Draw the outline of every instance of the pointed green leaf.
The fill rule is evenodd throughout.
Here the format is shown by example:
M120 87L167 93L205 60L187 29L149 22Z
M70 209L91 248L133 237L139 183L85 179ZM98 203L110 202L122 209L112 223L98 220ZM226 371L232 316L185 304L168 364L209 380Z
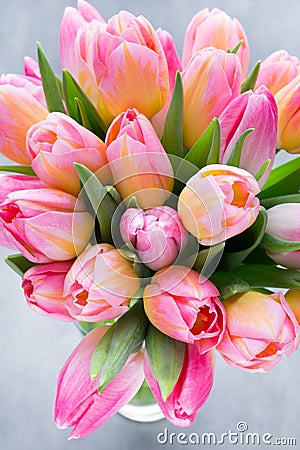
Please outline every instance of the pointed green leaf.
M172 392L176 384L181 373L186 351L186 344L180 341L173 339L159 331L151 323L148 328L147 334L145 342L146 348L149 358L151 369L154 377L157 381L160 387L162 399L165 402Z
M42 80L45 97L49 112L60 112L65 113L65 109L63 104L62 99L60 88L57 78L42 48L40 43L38 41L37 46L38 61Z
M217 118L215 119L214 120L214 127L212 139L211 146L206 163L206 165L213 164L218 164L220 159L220 143L221 139L220 134L221 133L219 120Z
M300 203L300 194L289 194L291 195L286 195L275 197L270 198L261 200L261 205L268 209L274 206L285 203Z
M254 127L249 129L245 130L239 137L229 158L227 164L232 166L239 167L243 146L248 135L254 131Z
M127 206L128 210L130 208L135 208L140 209L140 206L138 204L135 196L132 196L129 200Z
M189 162L198 168L201 168L207 165L207 160L209 155L212 148L212 145L215 140L215 135L218 134L220 125L218 119L214 118L195 144L188 152L185 156L184 160Z
M102 367L106 360L108 356L109 349L112 339L113 334L113 330L112 325L107 331L99 342L94 351L90 363L90 376L92 380L95 380L99 375Z
M13 254L15 255L10 255L5 258L5 261L8 266L15 271L18 275L23 276L24 273L30 268L36 265L28 260L21 254Z
M175 155L181 157L183 156L183 89L181 77L179 70L176 75L176 79L172 98L168 112L166 120L163 134L162 139L162 144L168 154Z
M115 186L108 185L103 187L105 188L105 190L109 193L116 203L118 206L122 201L122 200L118 192L114 187Z
M266 249L267 250L274 252L291 252L295 251L300 250L300 242L298 241L290 241L279 239L266 233L265 234L261 243L262 247Z
M241 89L241 93L245 92L249 90L253 90L255 86L259 72L261 64L261 61L258 61L254 67L251 72L242 84Z
M293 288L300 289L300 272L295 270L280 268L275 266L259 264L240 264L234 271L235 275L241 278L249 284L251 288L263 288L267 287L272 288L281 288L288 289Z
M269 159L267 159L264 164L263 164L259 170L255 175L256 180L258 181L262 178L269 166L271 162L271 160Z
M80 99L76 98L74 100L76 107L78 116L78 120L81 125L90 130L91 130L92 127L89 119L83 104Z
M7 165L3 166L0 166L0 172L7 172L18 173L31 176L36 176L36 175L31 166L15 165Z
M238 43L232 50L228 49L227 52L229 53L236 54L243 43L244 41L242 38Z
M264 199L268 198L281 196L287 194L295 194L299 192L300 186L300 157L297 157L271 170L271 171L266 182L261 189L261 191L258 196L260 199Z
M225 297L239 293L245 292L249 291L250 287L248 283L234 274L234 273L223 271L215 271L210 278L210 279L218 289L222 297Z

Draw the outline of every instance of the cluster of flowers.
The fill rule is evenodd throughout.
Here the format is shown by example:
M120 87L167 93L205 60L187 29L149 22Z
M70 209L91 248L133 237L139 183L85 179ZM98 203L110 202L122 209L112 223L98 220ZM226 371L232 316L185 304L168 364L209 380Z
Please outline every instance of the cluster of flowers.
M154 29L146 19L123 11L106 22L94 8L83 0L78 0L78 9L67 7L60 27L60 51L64 85L54 74L42 49L38 46L39 64L26 57L24 75L3 75L0 79L0 152L18 165L0 167L17 174L2 176L0 180L0 243L21 253L7 258L7 263L22 275L22 285L27 302L33 310L55 319L92 324L91 329L71 355L60 373L55 404L55 419L59 428L74 427L71 438L84 437L93 431L136 395L145 377L165 417L176 426L189 426L208 396L213 382L213 349L217 350L229 364L250 371L267 371L277 363L283 354L289 355L298 349L300 337L300 231L299 157L272 171L277 149L300 153L300 61L284 51L275 52L248 74L249 50L247 38L239 22L218 9L200 11L189 24L185 37L182 61L178 57L172 37L167 31ZM269 291L271 287L290 289L287 293Z

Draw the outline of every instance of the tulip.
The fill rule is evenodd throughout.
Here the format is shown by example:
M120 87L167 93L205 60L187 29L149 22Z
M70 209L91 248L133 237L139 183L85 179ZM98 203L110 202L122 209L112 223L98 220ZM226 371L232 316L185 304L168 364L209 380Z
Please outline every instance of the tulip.
M268 219L266 231L268 234L275 238L292 242L300 242L300 203L289 203L287 204L283 204L277 205L267 210L268 215ZM300 270L300 250L298 250L287 252L276 252L267 250L268 256L274 260L278 264L291 269Z
M173 172L171 164L168 157L157 136L149 120L135 109L123 113L114 120L109 129L106 136L107 156L115 185L123 200L128 201L131 196L135 196L140 207L144 209L162 205L169 196L173 186Z
M176 426L185 427L190 426L193 422L200 407L204 404L208 397L213 384L214 366L214 356L212 351L208 352L204 354L200 354L196 345L188 344L186 348L186 353L182 369L177 382L172 392L165 402L163 402L159 385L153 374L151 369L148 354L145 355L145 376L151 390L167 420Z
M299 342L300 327L297 322L296 318L281 292L274 294L268 295L252 291L241 294L236 294L226 299L223 303L225 307L227 320L225 333L223 339L217 349L226 361L231 365L248 371L257 372L266 372L279 362L283 354L290 355L296 350Z
M61 262L58 262L34 266L24 273L22 281L22 285L27 303L33 310L43 315L64 321L74 321L65 306L66 299L63 294L64 283L66 275L73 263L69 261L65 261Z
M130 299L135 296L140 287L140 281L133 269L132 264L127 258L126 260L119 251L109 244L99 244L91 247L84 252L79 257L74 263L66 277L64 291L64 295L69 297L66 306L71 316L79 320L90 322L104 321L112 319L121 315L127 311Z
M32 189L39 189L47 187L44 183L35 176L11 174L12 175L0 175L0 203L4 202L8 194L15 191L25 190Z
M45 120L34 125L29 129L26 138L28 154L32 160L32 167L39 178L52 187L60 189L76 196L80 193L80 182L76 170L74 166L74 162L81 163L87 167L99 177L101 182L105 185L109 183L110 175L107 163L105 144L98 137L88 130L66 115L58 112L49 114Z
M169 91L169 78L166 58L160 41L155 31L149 22L143 16L137 17L126 11L122 11L117 15L113 16L106 24L99 20L95 20L80 27L76 34L75 40L72 32L62 49L61 57L64 68L69 70L96 107L106 125L110 124L114 117L129 108L135 107L149 118L162 109L168 97ZM65 57L68 46L74 47L75 58Z
M130 243L137 251L139 259L150 268L155 271L159 270L173 263L176 259L179 253L185 248L188 238L188 233L184 228L175 210L167 206L161 206L143 211L140 209L130 208L123 214L120 224L120 230L123 240Z
M86 212L83 203L76 198L59 190L45 188L43 189L32 189L15 191L8 194L4 202L0 203L0 241L2 245L6 245L10 248L18 249L30 262L41 263L73 259L77 254L82 252L88 243L94 227L94 218Z
M300 98L300 72L295 78L278 92L276 93L275 98L278 108L278 125L277 144L277 148L281 148L292 154L300 154L300 110L299 106Z
M59 374L54 410L54 416L57 427L62 429L74 427L70 435L69 439L76 439L85 437L94 431L99 427L132 399L141 386L144 378L143 367L143 353L141 352L130 355L126 363L117 376L98 394L98 379L91 381L89 370L91 357L97 345L109 327L102 327L96 328L85 336L69 357Z
M175 265L157 272L153 277L151 283L145 287L143 298L145 311L151 323L158 329L165 334L175 339L191 344L196 343L199 352L204 353L213 348L221 341L225 325L225 314L223 306L218 297L219 293L217 289L210 281L206 279L197 272L189 269L187 267Z
M253 224L259 212L260 204L258 198L254 196L258 194L260 189L256 180L251 174L244 170L236 167L219 164L213 164L202 168L198 173L188 180L187 184L179 196L178 207L178 214L185 228L193 235L197 238L202 245L214 245L221 242L242 232Z
M241 134L250 128L254 128L254 131L246 137L242 150L239 166L253 174L256 175L265 162L270 158L270 164L262 177L259 181L260 187L264 184L269 174L273 164L276 152L277 122L277 108L275 100L272 94L263 85L255 93L248 91L240 95L231 101L220 116L221 138L220 163L226 164Z
M205 130L214 117L219 117L222 112L229 102L240 93L242 77L240 62L236 54L226 53L225 51L212 48L208 48L195 53L183 72L182 77L184 96L183 137L184 146L189 150Z
M300 290L298 289L291 289L285 294L285 298L287 302L292 310L296 318L299 325L300 325Z
M296 56L292 56L288 54L285 50L280 50L273 53L266 58L261 64L256 84L256 88L263 85L268 88L274 96L278 91L284 87L296 77L300 72L300 60Z
M186 67L194 54L203 48L212 46L225 51L233 49L241 40L243 41L237 53L242 65L243 74L243 78L245 78L249 64L250 56L248 41L245 33L240 23L236 18L232 19L222 10L215 8L211 11L206 7L195 15L188 26L185 37L183 49L183 66Z

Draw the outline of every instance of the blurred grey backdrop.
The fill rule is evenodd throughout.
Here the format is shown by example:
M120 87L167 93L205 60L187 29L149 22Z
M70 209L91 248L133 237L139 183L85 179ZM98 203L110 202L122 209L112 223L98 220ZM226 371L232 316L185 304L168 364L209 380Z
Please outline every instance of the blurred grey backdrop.
M67 441L68 431L57 430L53 422L52 410L57 374L67 357L80 339L79 333L73 325L61 323L35 314L27 307L21 291L19 277L6 267L1 259L10 252L0 248L1 285L0 294L0 406L0 450L58 450L69 449L92 450L125 450L154 449L162 447L155 437L167 427L170 432L202 433L210 431L219 435L230 430L236 431L237 422L246 421L249 432L269 433L276 437L297 438L297 448L300 448L300 391L299 387L300 371L300 353L283 359L272 371L265 375L244 373L227 365L217 356L214 388L207 402L200 411L193 426L185 430L177 429L164 421L153 424L136 424L116 415L92 435L81 441ZM151 0L112 0L104 2L93 0L94 4L106 19L122 9L146 16L156 28L161 27L170 31L174 36L178 51L181 52L185 28L194 14L205 6L222 8L240 20L249 38L253 64L275 50L283 48L300 57L299 23L300 15L300 0L264 0L259 2L247 0L200 1L190 0ZM12 0L5 2L1 0L0 31L0 73L22 73L23 55L35 56L35 42L40 40L55 69L59 72L58 39L59 24L66 5L75 6L75 0ZM175 441L173 445L166 443L165 448L179 449L183 446ZM231 445L226 443L223 448L230 449ZM244 445L234 445L234 448L244 448ZM184 447L192 448L196 447L191 444Z

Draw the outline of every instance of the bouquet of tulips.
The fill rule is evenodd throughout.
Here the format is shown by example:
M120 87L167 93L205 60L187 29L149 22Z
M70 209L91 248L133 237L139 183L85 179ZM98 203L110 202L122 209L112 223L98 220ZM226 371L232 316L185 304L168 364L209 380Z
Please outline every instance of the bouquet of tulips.
M155 30L146 19L124 11L105 21L96 9L83 0L78 0L78 9L70 7L65 10L60 29L60 54L63 71L62 78L57 77L39 43L37 48L38 62L26 57L24 75L3 75L0 79L0 152L16 164L1 167L1 171L11 173L0 177L0 243L17 252L5 260L22 278L22 285L27 303L36 312L55 319L78 323L86 333L59 373L54 419L59 428L73 427L71 438L86 437L132 399L146 380L165 417L176 426L189 426L209 394L213 383L215 349L232 366L252 372L266 372L278 363L283 354L290 355L299 347L300 334L300 156L273 168L276 155L281 149L293 154L300 153L300 60L284 51L275 52L248 72L249 50L247 38L239 22L218 9L200 11L189 24L185 36L182 60L178 57L173 39L166 30Z

